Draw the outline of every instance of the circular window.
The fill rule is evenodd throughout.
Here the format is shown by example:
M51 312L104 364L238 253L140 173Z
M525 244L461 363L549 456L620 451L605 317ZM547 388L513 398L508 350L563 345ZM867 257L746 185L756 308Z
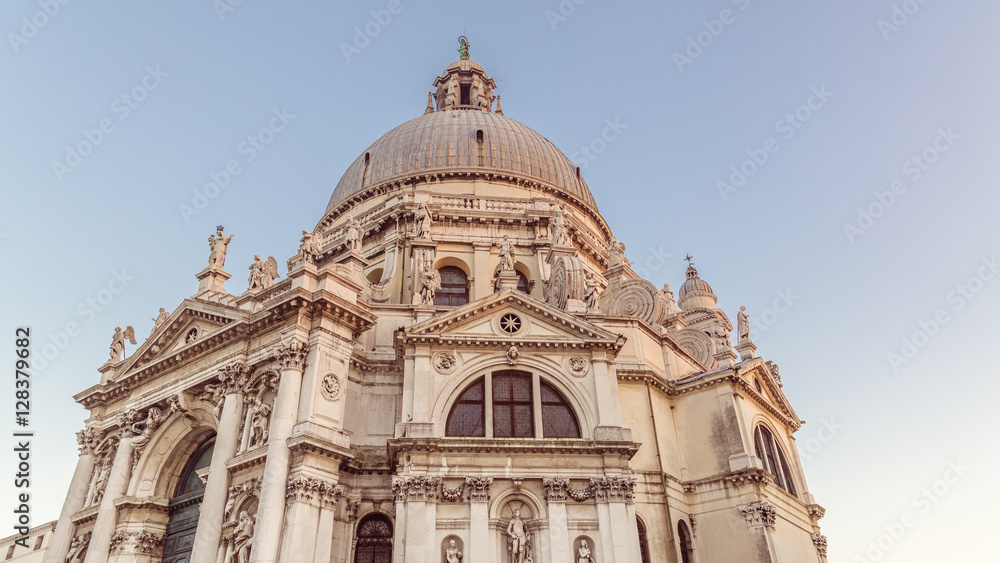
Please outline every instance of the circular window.
M516 333L522 328L522 321L517 315L510 313L500 316L499 324L502 331L511 335Z

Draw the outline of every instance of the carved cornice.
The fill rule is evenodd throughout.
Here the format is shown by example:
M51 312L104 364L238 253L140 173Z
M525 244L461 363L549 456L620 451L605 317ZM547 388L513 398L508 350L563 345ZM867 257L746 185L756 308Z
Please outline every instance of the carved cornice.
M282 370L289 369L300 370L304 370L306 358L309 350L308 344L298 339L293 339L287 343L277 346L274 350L274 354Z
M604 456L613 455L625 459L631 459L639 449L639 443L616 441L596 441L579 439L549 440L528 438L496 440L481 438L443 438L432 441L410 438L388 440L389 459L393 467L401 454L412 452L432 452L465 454L474 454L501 453L510 455L521 454L530 454L546 456L559 455L567 455L588 456L593 455Z
M810 516L816 520L822 519L825 515L825 508L818 504L813 503L807 505L807 511Z
M547 478L543 479L542 484L546 491L546 500L549 502L565 502L567 499L567 490L569 483L569 478L560 478Z
M392 489L395 502L425 501L434 502L438 501L442 479L438 477L415 476L413 477L395 477L392 481Z
M738 508L745 518L748 528L759 528L761 527L774 528L777 512L775 506L763 501L754 501L748 504L738 506Z
M104 437L104 431L95 428L91 426L86 426L83 430L76 433L80 454L83 455L93 454L96 448Z
M634 488L637 480L631 478L614 476L614 477L591 478L590 483L594 491L594 497L599 502L621 502L634 503Z
M115 553L152 554L162 548L165 538L162 534L156 534L144 530L137 532L132 532L118 531L112 537L110 543L110 552Z
M767 485L773 483L774 479L770 472L757 468L749 468L736 471L728 474L724 476L724 481L729 485L736 487L745 484L758 484Z
M489 498L489 491L493 481L493 477L467 477L465 482L469 491L469 498L470 502L488 502Z

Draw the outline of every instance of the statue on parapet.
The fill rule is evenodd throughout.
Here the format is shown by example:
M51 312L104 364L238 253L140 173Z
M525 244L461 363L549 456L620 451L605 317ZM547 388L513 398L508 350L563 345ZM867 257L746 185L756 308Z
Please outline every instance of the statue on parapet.
M322 238L319 233L302 230L302 237L300 240L301 244L299 248L305 260L315 264L322 253Z
M211 235L208 239L211 251L209 259L209 266L223 269L228 247L234 235L224 236L224 226L218 225L216 235Z
M257 291L261 289L267 289L273 285L275 279L279 278L277 261L273 256L269 256L266 262L262 261L259 255L255 255L254 261L249 268L251 273L249 279L249 291Z
M132 345L137 345L134 330L132 326L127 326L123 333L120 327L116 327L112 342L110 348L110 361L118 361L122 360L125 347L125 341L128 340Z

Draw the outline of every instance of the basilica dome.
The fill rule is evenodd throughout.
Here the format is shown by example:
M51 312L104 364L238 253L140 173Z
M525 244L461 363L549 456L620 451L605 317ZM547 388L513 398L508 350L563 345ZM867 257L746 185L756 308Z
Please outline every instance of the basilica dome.
M327 214L348 199L378 185L414 177L472 173L539 184L543 189L556 191L596 211L595 201L577 166L550 141L534 130L517 121L503 115L497 98L497 111L493 112L492 80L485 76L478 64L467 59L451 64L439 79L438 110L433 107L435 96L431 94L425 114L402 124L385 134L364 151L348 168L336 187L326 209ZM457 80L449 87L447 79L463 71L477 79L469 88Z

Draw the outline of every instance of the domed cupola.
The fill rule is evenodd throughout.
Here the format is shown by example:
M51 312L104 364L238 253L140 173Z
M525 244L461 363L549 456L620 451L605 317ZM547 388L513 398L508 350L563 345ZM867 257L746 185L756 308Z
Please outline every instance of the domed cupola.
M698 277L698 273L694 266L689 254L687 258L689 265L686 271L686 279L679 290L678 306L683 310L688 310L701 308L708 309L714 309L717 303L717 299L710 285L706 282Z
M436 92L429 93L426 114L435 111L434 103L436 100L436 111L460 109L470 109L491 112L496 85L493 79L489 78L482 67L469 59L469 41L463 36L459 38L460 44L459 51L461 58L448 66L442 75L436 78L432 85L436 87ZM502 114L497 96L497 113Z

